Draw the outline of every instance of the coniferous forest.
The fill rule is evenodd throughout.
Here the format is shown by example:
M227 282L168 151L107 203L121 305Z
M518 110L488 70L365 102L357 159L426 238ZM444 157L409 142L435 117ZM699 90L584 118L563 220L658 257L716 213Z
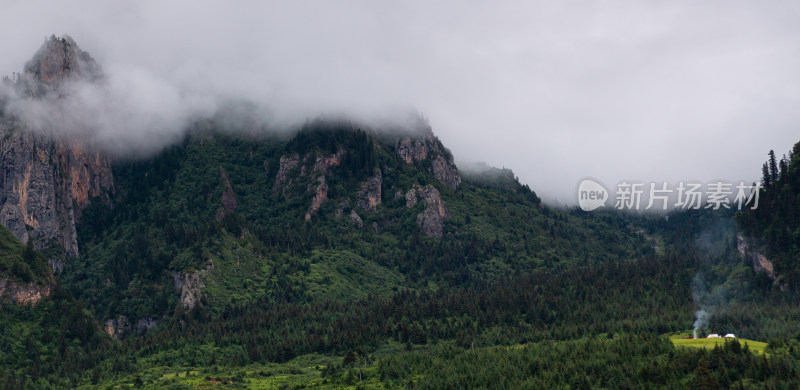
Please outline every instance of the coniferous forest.
M194 89L166 88L159 79L138 71L121 83L117 66L107 73L70 36L49 36L22 72L0 80L0 389L186 389L203 388L280 389L800 389L800 141L785 155L770 150L753 194L742 208L705 204L656 212L555 205L508 169L480 165L462 167L421 113L386 120L334 114L289 121L260 102L232 99L240 90L198 99ZM561 171L553 165L576 157L599 117L618 116L605 110L624 106L625 127L640 120L634 106L613 101L564 111L569 94L552 96L521 101L558 101L557 109L537 107L558 117L552 130L576 126L566 117L580 116L581 133L564 142L563 159L535 167L543 177ZM490 57L520 50L503 38L502 50L478 50L482 40L445 46ZM646 99L649 112L669 106L669 127L685 119L680 105L653 104ZM593 72L579 72L580 91L612 90L596 82ZM211 34L191 37L198 48L227 41ZM620 54L600 44L604 28L591 28L591 47ZM194 60L180 79L198 77L203 62ZM381 61L387 63L394 46L381 44ZM486 85L516 84L505 76ZM555 142L538 133L543 150ZM569 66L551 66L567 73L577 61L570 57ZM315 56L307 67L330 63ZM464 71L477 89L481 78ZM485 68L513 70L499 62ZM249 79L244 84L281 86ZM348 99L346 91L336 90L336 99ZM348 18L332 12L326 19ZM739 55L761 51L731 50ZM673 46L656 38L659 47Z
M795 388L800 386L800 307L793 273L796 237L772 231L791 231L795 209L785 205L797 172L790 156L781 164L774 181L768 168L759 208L754 212L698 210L659 215L639 215L610 211L587 212L547 207L507 169L465 174L458 188L445 187L431 172L429 160L405 162L384 134L346 122L310 122L294 136L245 137L220 134L209 121L179 143L146 160L122 161L112 165L117 190L85 209L77 226L80 255L53 274L43 254L3 230L3 272L10 281L53 287L48 297L33 305L3 304L0 382L3 388L141 387L148 388L240 387L491 388ZM703 349L674 343L692 332L703 294L717 296L716 307L701 332L733 332L740 338ZM435 187L448 213L440 236L426 235L417 217L427 207L424 197L413 205L405 190ZM751 259L737 249L737 235L746 234L776 261L777 278L755 271ZM324 172L328 200L309 218L304 218L317 190L313 173L328 156L343 156ZM380 204L372 209L356 206L374 172L380 172ZM235 210L221 202L230 190L235 198Z

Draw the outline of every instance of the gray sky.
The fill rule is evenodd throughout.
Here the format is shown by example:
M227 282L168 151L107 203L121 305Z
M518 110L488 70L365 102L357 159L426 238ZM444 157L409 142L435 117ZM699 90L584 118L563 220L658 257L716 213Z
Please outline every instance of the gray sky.
M626 179L658 181L699 180L757 180L768 149L784 154L800 139L800 1L682 1L506 2L428 1L392 2L367 1L215 2L204 1L68 2L4 0L0 21L0 75L20 70L49 34L69 34L102 65L113 81L116 100L132 107L133 116L168 118L141 135L154 138L153 131L174 131L189 114L209 109L221 98L242 97L267 105L285 120L301 120L319 113L343 110L358 115L377 115L412 107L427 115L436 133L460 161L479 161L512 169L541 196L562 203L574 203L576 184L589 175L610 184Z

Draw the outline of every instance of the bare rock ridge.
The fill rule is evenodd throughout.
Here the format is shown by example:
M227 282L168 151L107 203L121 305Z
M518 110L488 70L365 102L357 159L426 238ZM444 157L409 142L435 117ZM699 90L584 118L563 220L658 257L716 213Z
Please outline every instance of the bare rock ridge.
M450 188L455 189L460 185L462 180L450 151L442 145L440 141L432 133L424 135L420 138L404 137L400 137L395 140L395 152L408 164L412 164L416 161L422 161L431 159L430 173L440 182Z
M92 198L99 197L109 200L109 195L114 189L114 182L109 159L102 154L87 150L79 140L64 140L56 141L45 135L33 132L23 123L0 115L0 222L23 242L32 238L38 250L57 245L69 256L78 256L78 249L75 223ZM50 37L26 66L22 79L39 86L35 90L49 89L56 91L62 82L75 78L100 77L99 67L88 54L80 50L72 39L66 36L62 38ZM32 92L32 98L36 98L37 94Z

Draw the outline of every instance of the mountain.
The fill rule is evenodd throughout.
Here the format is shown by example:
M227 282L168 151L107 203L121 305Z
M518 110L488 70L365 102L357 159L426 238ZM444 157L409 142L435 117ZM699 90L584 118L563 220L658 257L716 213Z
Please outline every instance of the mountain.
M799 385L800 340L795 338L798 313L793 294L764 282L737 250L732 212L703 210L656 216L548 207L509 170L486 167L462 172L428 123L417 117L392 128L346 119L314 119L295 129L274 129L244 120L231 121L227 112L194 120L179 140L146 157L119 156L95 147L75 133L36 129L13 111L13 99L69 99L69 83L104 83L102 69L70 39L50 37L21 74L3 82L14 92L4 95L0 117L0 198L2 204L0 237L0 327L0 385L11 388L264 386L268 387L512 387L529 386L618 388L630 383L685 389L710 383ZM666 336L692 330L696 312L710 301L702 295L718 298L703 330L726 329L751 339L771 339L768 361L736 343L713 351L676 349ZM34 302L19 293L29 286L40 293ZM742 369L725 369L724 360ZM697 288L697 279L711 287Z
M58 139L53 135L31 131L27 124L12 116L5 116L0 121L0 135L4 141L0 145L0 203L0 222L24 243L31 238L38 249L49 249L56 262L61 254L79 256L75 222L80 219L81 211L88 206L92 198L110 199L114 183L108 157L87 149L81 140ZM70 37L58 38L50 37L32 59L26 64L24 73L14 81L6 80L19 93L34 96L58 92L61 84L71 81L92 80L98 77L99 67L88 54L80 50Z
M739 215L737 220L743 233L739 239L742 250L746 250L756 268L764 271L776 284L795 289L800 288L800 163L798 157L800 150L799 141L788 154L777 160L774 151L770 151L768 161L764 163L758 204L756 208L749 208Z

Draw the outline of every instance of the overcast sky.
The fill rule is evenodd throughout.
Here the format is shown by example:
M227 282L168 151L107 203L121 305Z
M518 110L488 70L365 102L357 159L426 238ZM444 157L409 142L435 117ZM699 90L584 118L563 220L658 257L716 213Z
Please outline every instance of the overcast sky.
M729 179L757 180L768 149L785 154L800 137L800 1L575 2L361 1L280 2L256 1L118 1L70 2L4 0L0 21L0 75L20 70L49 34L69 34L111 74L124 80L117 85L131 90L129 101L146 100L143 113L187 112L209 106L218 98L237 97L252 99L289 118L305 118L324 112L343 110L360 115L414 108L427 115L436 133L453 152L458 162L477 161L511 169L544 198L574 204L576 184L589 175L612 185L623 179L660 181Z

